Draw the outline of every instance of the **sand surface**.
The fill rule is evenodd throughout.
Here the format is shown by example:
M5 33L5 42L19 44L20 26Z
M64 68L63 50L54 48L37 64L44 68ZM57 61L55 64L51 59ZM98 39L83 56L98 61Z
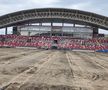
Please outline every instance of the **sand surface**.
M0 90L108 90L108 54L99 53L87 52L77 52L67 51L47 50L34 50L22 49L4 48L0 48Z

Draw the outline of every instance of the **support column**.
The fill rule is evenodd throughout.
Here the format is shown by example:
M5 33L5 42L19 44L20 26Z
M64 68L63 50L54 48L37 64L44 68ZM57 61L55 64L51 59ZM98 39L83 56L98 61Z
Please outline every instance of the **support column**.
M41 32L40 28L42 27L42 23L39 23L39 35L40 37L40 32Z
M13 29L13 34L18 35L18 31L17 26L14 26Z
M62 23L62 33L61 31L62 35L63 37L63 31L64 23Z
M84 26L87 27L87 25Z
M51 21L51 29L50 36L52 36L52 31L53 23Z
M73 28L73 33L72 37L74 37L75 33L75 22L73 25L74 30Z
M30 36L30 32L31 34L30 29L30 24L29 21L27 27L28 25L28 36Z
M75 23L74 22L73 27L75 27Z
M93 37L98 37L98 33L99 33L98 27L93 27Z
M39 23L40 26L42 26L42 23Z
M8 30L6 26L5 31L5 35L7 35Z

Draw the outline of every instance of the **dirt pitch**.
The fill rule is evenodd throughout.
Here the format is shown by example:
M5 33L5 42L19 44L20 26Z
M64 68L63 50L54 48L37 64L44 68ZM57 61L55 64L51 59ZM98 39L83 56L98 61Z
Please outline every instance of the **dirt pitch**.
M108 54L99 53L83 52L62 51L50 50L33 50L23 49L5 48L0 48L0 90L108 90Z

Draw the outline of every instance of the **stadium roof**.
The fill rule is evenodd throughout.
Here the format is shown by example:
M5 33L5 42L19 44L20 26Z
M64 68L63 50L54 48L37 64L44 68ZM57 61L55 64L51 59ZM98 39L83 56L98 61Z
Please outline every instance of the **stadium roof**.
M97 27L103 29L107 29L108 31L108 17L106 16L99 15L94 13L78 10L72 9L56 8L38 8L40 9L36 9L24 10L12 13L1 16L0 17L0 28L2 28L10 26L15 26L30 22L32 23L36 22L34 23L46 23L49 22L47 23L51 22L64 23L72 23L88 25L95 27Z

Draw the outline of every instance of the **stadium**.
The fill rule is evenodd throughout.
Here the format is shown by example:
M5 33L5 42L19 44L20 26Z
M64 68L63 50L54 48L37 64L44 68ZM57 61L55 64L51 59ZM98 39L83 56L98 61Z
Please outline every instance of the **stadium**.
M5 35L6 36L1 36L1 42L0 46L19 47L34 47L50 49L52 48L61 49L80 49L95 50L99 50L108 49L108 44L107 46L108 40L106 39L104 39L104 35L98 33L98 30L99 28L104 29L108 29L108 18L104 16L99 15L92 13L82 11L78 10L51 8L45 8L41 9L38 9L26 10L13 13L5 15L0 17L0 28L6 28ZM7 35L7 27L8 27L11 26L13 27L13 34L11 35ZM66 23L71 23L71 25L69 26L65 26L64 24ZM60 25L58 26L54 25L54 23L60 23ZM50 23L50 25L43 25L43 23Z
M104 34L99 34L99 29L108 30L108 17L94 13L90 12L73 9L57 8L39 8L35 9L25 10L15 12L0 16L0 29L5 28L5 35L0 35L0 51L1 49L0 56L0 90L107 90L108 88L107 83L108 85L108 59L107 61L108 56L106 52L108 52L108 38L106 38ZM12 34L8 34L8 28L12 26Z

